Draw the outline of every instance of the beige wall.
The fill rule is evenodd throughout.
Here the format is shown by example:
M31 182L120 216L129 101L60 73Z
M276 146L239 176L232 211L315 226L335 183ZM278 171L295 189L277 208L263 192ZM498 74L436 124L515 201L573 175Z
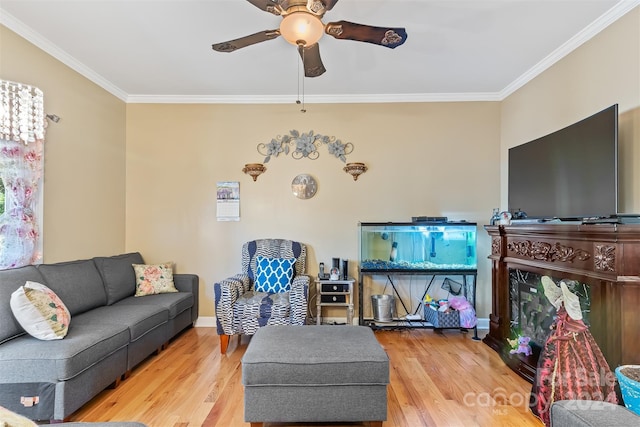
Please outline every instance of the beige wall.
M344 105L307 104L308 113L302 114L296 105L127 105L127 250L139 250L151 261L175 260L178 271L198 273L202 282L201 315L213 316L213 283L239 271L242 242L262 237L279 237L297 239L308 244L310 249L308 271L315 275L320 261L329 265L332 257L358 260L359 221L410 221L412 216L427 215L486 223L498 201L499 103L412 103L406 104ZM365 162L370 169L356 181L342 171L343 163L328 154L326 147L321 147L319 160L295 160L290 156L274 158L267 164L268 171L255 182L241 172L244 163L263 161L255 146L292 130L316 132L353 143L355 148L347 160ZM217 181L240 181L241 222L216 222L215 190ZM479 310L486 318L490 305L490 282L487 238L481 227L478 236L479 270ZM313 199L300 200L291 194L291 181L299 173L310 173L317 179L319 190ZM424 288L424 281L415 284L412 294L419 296ZM357 276L357 263L351 262L351 274Z
M621 212L640 213L640 7L637 7L589 41L502 102L501 157L501 207L507 208L507 169L508 149L562 128L614 104L619 104L619 187L619 208Z
M45 139L43 252L45 262L54 262L101 255L109 255L125 251L124 197L125 185L125 103L6 28L0 25L0 78L37 86L44 92L45 113L58 115L62 119L57 123L50 123Z
M149 262L174 260L178 271L197 273L202 281L201 315L213 316L213 282L238 271L240 246L244 241L259 237L282 237L300 239L310 245L309 270L315 275L318 262L337 257L358 260L358 221L406 221L416 215L438 215L478 222L478 315L487 318L490 307L489 242L482 228L494 207L506 207L506 156L508 148L558 129L614 103L620 103L620 127L623 206L627 212L640 212L640 34L640 8L636 9L501 103L427 103L356 105L309 105L305 115L294 105L127 105L6 29L0 26L0 77L36 85L45 91L46 111L63 117L60 123L51 125L47 134L45 172L45 263L139 249ZM268 171L255 182L239 171L245 163L261 161L255 145L292 130L319 132L356 145L348 160L365 162L371 169L356 182L342 171L342 164L323 149L317 161L276 158L267 164ZM223 179L241 182L241 222L234 223L216 222L215 184ZM298 173L312 173L319 181L319 193L310 200L299 200L292 196L289 183ZM421 290L425 284L412 282L408 289ZM356 274L356 264L351 262L351 274Z

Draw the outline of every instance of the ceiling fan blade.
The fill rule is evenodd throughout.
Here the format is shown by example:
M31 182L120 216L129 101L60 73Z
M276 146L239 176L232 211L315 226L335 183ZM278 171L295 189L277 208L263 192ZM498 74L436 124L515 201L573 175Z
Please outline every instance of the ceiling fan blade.
M279 30L267 30L236 39L212 45L213 50L220 52L232 52L238 49L243 48L258 43L277 38L280 34Z
M406 41L407 35L405 28L399 28L377 27L366 25L358 24L346 21L329 22L324 29L326 33L338 39L346 39L371 43L391 48L395 48L401 45Z
M331 10L338 1L339 0L323 0L324 5L326 10Z
M307 47L299 46L298 50L304 65L305 75L307 77L317 77L323 74L326 70L323 64L320 55L319 46L318 42L312 45Z
M246 0L255 6L263 10L278 16L281 15L282 10L281 6L282 0Z

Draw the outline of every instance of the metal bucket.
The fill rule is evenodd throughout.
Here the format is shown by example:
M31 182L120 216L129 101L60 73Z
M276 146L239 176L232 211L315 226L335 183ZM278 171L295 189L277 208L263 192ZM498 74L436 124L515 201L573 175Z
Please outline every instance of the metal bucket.
M395 312L395 301L393 295L372 295L371 298L374 320L380 322L389 322L393 321L393 317Z

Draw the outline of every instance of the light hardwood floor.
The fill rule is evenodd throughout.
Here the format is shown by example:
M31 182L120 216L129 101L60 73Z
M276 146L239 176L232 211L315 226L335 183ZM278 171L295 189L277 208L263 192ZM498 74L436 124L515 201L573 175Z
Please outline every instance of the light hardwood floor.
M388 388L388 418L382 427L453 426L496 426L539 427L543 425L527 408L531 385L506 367L497 354L482 342L472 340L472 333L464 334L456 330L449 330L440 335L432 330L405 330L401 331L376 331L376 337L389 355L391 384ZM248 338L232 338L226 355L220 355L219 340L214 328L193 328L184 332L159 354L149 358L134 370L131 376L114 389L107 389L70 417L69 421L116 421L133 420L145 423L150 427L220 427L249 426L243 420L243 388L241 384L241 358L249 342ZM361 427L368 423L328 424L333 427ZM266 427L303 426L309 424L280 424L267 423ZM327 424L311 424L317 427Z

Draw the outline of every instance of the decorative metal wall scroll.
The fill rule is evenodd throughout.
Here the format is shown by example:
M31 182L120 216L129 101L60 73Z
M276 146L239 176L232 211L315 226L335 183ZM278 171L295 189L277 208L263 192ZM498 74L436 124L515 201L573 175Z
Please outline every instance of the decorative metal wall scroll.
M333 136L328 136L317 134L312 130L303 134L297 130L290 130L289 134L275 137L268 143L262 143L258 144L257 149L258 153L265 156L264 163L268 163L273 156L278 157L282 152L286 156L290 151L293 158L297 160L304 158L314 160L319 158L320 154L317 149L326 144L329 153L342 161L346 164L346 156L350 154L354 148L353 144L349 142L345 143Z

